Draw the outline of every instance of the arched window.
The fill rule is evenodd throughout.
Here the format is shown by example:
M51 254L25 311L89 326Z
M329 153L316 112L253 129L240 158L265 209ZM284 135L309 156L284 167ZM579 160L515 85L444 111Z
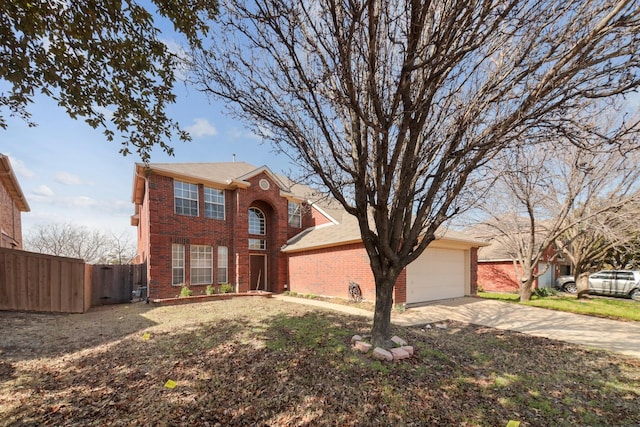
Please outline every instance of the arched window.
M251 207L249 210L249 216L248 220L249 234L260 235L266 235L266 230L265 215L260 209Z
M248 226L250 235L266 235L266 226L265 215L260 209L251 207L249 210ZM249 249L254 250L266 250L266 240L263 239L249 238Z

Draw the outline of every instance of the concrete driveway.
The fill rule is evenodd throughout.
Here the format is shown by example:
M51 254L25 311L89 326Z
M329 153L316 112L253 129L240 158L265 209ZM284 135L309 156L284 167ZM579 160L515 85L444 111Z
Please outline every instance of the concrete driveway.
M640 322L624 322L562 312L479 298L465 297L409 309L402 313L392 313L392 323L401 326L418 326L445 320L452 320L519 332L585 346L596 349L602 349L640 358ZM373 318L372 312L348 306L315 300L278 295L273 296L278 299L332 309L350 314Z
M421 325L448 319L533 335L598 349L603 349L640 358L640 322L624 322L521 305L477 298L466 297L409 309L403 313L392 315L393 324L406 326Z

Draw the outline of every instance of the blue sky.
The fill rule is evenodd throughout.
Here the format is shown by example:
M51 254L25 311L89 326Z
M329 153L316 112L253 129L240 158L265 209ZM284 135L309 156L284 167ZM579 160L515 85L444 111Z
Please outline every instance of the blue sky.
M125 157L119 153L121 145L117 136L114 142L107 141L100 129L93 129L81 119L73 120L49 98L39 95L28 109L38 126L30 128L27 123L17 118L7 117L7 109L2 110L8 125L6 129L0 128L0 153L8 156L32 211L22 214L23 234L27 234L35 226L57 223L72 223L114 234L128 233L135 242L135 228L130 225L130 217L135 210L131 200L134 166L140 159L135 153ZM259 166L266 165L276 172L285 172L295 168L286 156L275 154L269 144L247 130L246 124L232 119L221 102L213 102L205 95L176 81L175 90L177 102L167 107L168 114L191 133L193 140L189 142L172 141L174 156L168 156L159 149L152 151L151 162L223 162L235 159ZM156 24L162 31L161 39L173 50L179 49L183 39L173 31L173 25L166 19L156 17ZM7 84L0 80L0 92L6 90Z
M134 163L141 160L135 155L123 156L119 153L120 145L118 141L108 142L100 130L94 130L82 120L73 120L49 98L39 96L29 109L38 127L30 128L22 120L6 117L8 128L0 130L0 153L8 155L32 211L23 214L23 231L26 235L33 226L57 223L74 223L114 234L127 233L134 239L136 229L129 225L134 209L131 198ZM259 166L266 165L276 172L286 172L295 168L285 156L274 154L270 145L248 131L244 123L235 120L225 113L223 104L211 101L202 94L177 82L176 87L177 103L168 108L168 113L192 134L193 140L185 143L174 141L175 156L171 157L157 149L152 153L151 162L213 162L232 161L234 153L237 161L243 161ZM166 22L159 22L160 27L165 26L164 41L170 46L179 45L172 33L166 30ZM640 98L637 94L629 98L630 111L639 111ZM5 88L0 81L0 90Z
M132 240L135 235L135 228L129 225L134 208L131 199L134 163L141 161L135 154L124 157L119 153L120 145L119 141L108 142L100 130L94 130L82 120L73 120L51 100L45 97L38 97L30 109L37 127L30 128L20 119L7 117L8 127L0 130L0 152L8 156L32 211L22 215L23 233L27 234L32 227L42 224L61 223L73 223L110 233L130 233ZM169 108L170 114L191 132L193 138L191 142L174 141L175 155L171 157L155 149L150 162L211 162L232 161L234 153L237 161L243 161L259 166L266 165L276 172L284 172L292 168L287 157L274 155L270 145L248 131L244 124L224 113L224 105L210 102L205 95L177 83L178 102Z

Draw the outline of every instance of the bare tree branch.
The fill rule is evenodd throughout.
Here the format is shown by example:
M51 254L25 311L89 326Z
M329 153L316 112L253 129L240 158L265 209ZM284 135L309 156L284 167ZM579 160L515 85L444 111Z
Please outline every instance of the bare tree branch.
M609 100L631 92L640 85L640 12L636 1L544 0L530 3L513 0L457 0L446 2L357 0L353 1L227 0L220 4L220 28L207 51L193 52L193 80L202 90L227 101L237 116L253 123L259 133L306 168L317 180L313 183L327 189L357 219L376 282L376 311L373 328L373 343L382 343L388 338L393 286L400 272L434 240L436 231L443 223L469 207L467 202L476 198L469 190L485 183L488 163L505 149L539 138L551 139L584 134L579 124L588 122L602 106L593 100Z

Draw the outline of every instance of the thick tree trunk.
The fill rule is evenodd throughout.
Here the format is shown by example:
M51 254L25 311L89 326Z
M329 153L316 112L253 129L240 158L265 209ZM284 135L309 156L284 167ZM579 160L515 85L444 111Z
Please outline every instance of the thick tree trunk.
M528 277L523 277L520 282L519 295L521 301L530 301L533 290L532 285L533 287L533 280L530 276Z
M582 271L582 269L576 269L574 278L575 276L577 291L577 298L579 299L588 297L589 292L589 287L588 283L589 271Z
M393 306L393 293L396 277L392 279L386 274L384 277L376 278L376 296L374 317L373 322L371 343L376 347L391 348L391 313Z
M530 301L533 290L533 285L534 281L532 272L532 268L528 267L522 267L522 275L519 279L519 293L520 301Z

